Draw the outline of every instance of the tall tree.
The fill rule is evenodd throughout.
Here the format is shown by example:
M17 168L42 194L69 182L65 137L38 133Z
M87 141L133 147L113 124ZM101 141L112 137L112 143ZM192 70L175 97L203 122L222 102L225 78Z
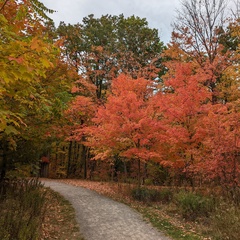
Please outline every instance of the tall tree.
M233 200L238 202L240 175L239 153L240 149L239 120L240 122L239 109L239 99L236 103L232 103L208 105L205 113L197 125L195 134L197 139L201 139L201 143L196 150L196 163L194 169L195 173L202 178L202 182L215 186L220 186L222 189L224 194Z
M64 82L64 77L59 75L59 66L64 64L60 57L60 53L58 44L49 39L44 22L49 21L45 13L53 12L36 0L18 1L10 0L8 1L0 1L0 27L1 31L0 40L0 105L0 139L2 148L0 160L1 178L3 178L5 174L7 159L12 152L17 149L17 142L23 144L27 141L31 141L31 137L40 138L44 133L42 126L53 122L54 114L58 112L56 105L62 99L65 92L69 91L68 83Z
M110 83L111 79L117 76L121 73L126 72L131 73L133 77L142 76L149 78L157 77L159 70L155 69L160 66L160 54L163 48L163 45L158 36L157 29L150 29L146 20L133 16L125 19L123 15L116 16L106 15L96 19L93 14L88 16L84 18L81 24L71 25L67 25L62 22L58 28L59 35L65 39L64 43L67 57L75 65L77 70L85 80L86 78L97 87L96 92L97 98L102 98Z
M142 78L139 78L135 80L125 75L120 75L119 77L113 80L111 92L105 105L98 108L96 116L92 121L96 124L91 127L87 127L85 130L88 136L86 144L92 147L92 153L94 153L94 158L106 160L116 155L118 155L129 160L136 161L138 162L138 182L140 185L140 163L159 157L158 147L161 143L161 133L163 136L164 130L153 111L153 105L150 99L153 93L152 83Z
M167 140L165 144L165 154L163 164L167 166L171 166L173 173L176 169L185 175L185 179L190 180L193 187L194 185L194 173L196 165L196 151L199 147L204 136L198 137L196 135L196 130L198 125L206 111L205 109L209 102L211 95L206 86L204 86L205 78L207 77L203 71L197 71L194 64L190 63L180 63L175 65L174 64L175 72L174 76L165 79L165 89L161 89L156 96L155 104L159 105L159 109L161 109L162 123L166 129Z
M69 108L69 112L68 117L73 118L70 122L78 116L78 121L71 125L71 135L68 139L70 145L74 145L70 141L77 141L80 143L85 140L85 135L80 131L86 124L91 125L90 116L93 114L86 110L85 103L88 102L95 106L100 103L105 101L113 78L124 72L130 74L134 77L140 76L144 76L150 79L157 78L160 67L160 52L162 51L163 45L160 40L156 29L150 29L146 20L135 17L126 18L122 15L116 16L106 15L96 19L93 14L88 16L84 18L82 22L75 25L67 25L62 22L58 27L57 32L62 39L64 44L62 48L65 53L65 57L69 63L73 65L79 74L79 77L73 90L76 99ZM85 150L85 153L81 153L81 161L85 167L89 149L84 144L81 148ZM78 136L75 135L78 131Z
M176 21L173 26L174 26L173 39L179 42L180 47L187 52L191 52L195 56L201 65L204 60L204 55L207 55L209 62L212 63L217 55L218 53L219 41L219 37L218 30L225 26L227 1L225 0L214 0L216 1L206 0L203 1L199 0L189 0L191 1L184 0L182 3L182 8L178 11L178 15Z
M209 78L206 80L206 84L213 93L212 102L215 103L218 101L218 94L217 83L221 78L225 70L230 66L235 59L230 48L225 51L221 41L228 25L228 20L230 16L230 11L227 12L228 1L224 0L218 0L214 1L208 0L200 1L202 0L189 0L191 1L184 0L182 3L182 7L179 11L174 25L174 30L172 34L172 43L168 51L167 55L173 58L184 55L187 61L194 61L203 69L208 73ZM179 54L172 54L177 51Z

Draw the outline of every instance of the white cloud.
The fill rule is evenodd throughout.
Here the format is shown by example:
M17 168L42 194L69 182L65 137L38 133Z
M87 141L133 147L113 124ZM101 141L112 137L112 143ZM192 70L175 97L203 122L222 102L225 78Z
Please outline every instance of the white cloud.
M172 30L170 25L174 18L175 13L175 9L179 7L180 3L180 0L113 0L67 0L41 0L48 8L58 11L52 15L51 15L57 26L61 20L62 21L73 24L82 21L82 19L90 14L94 14L97 18L107 14L113 15L117 15L122 14L126 17L133 15L138 16L142 18L146 18L149 24L149 27L158 29L161 40L166 43L170 40L171 30Z

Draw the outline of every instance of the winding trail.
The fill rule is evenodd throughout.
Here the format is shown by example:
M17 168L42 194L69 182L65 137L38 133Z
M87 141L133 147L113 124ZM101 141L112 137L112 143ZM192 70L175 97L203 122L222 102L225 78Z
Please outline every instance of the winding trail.
M41 180L45 186L50 188L58 192L70 202L74 208L76 213L76 219L80 226L80 231L85 240L171 240L159 232L149 224L145 222L139 213L124 204L114 201L95 192L82 187L78 187L56 181Z

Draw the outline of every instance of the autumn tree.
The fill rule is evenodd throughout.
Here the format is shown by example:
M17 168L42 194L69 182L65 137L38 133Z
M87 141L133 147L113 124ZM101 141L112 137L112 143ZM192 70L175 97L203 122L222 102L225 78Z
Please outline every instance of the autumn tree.
M208 110L199 123L196 132L196 136L203 136L201 143L201 148L198 149L197 153L198 165L196 166L203 174L205 182L221 186L225 194L237 201L239 189L240 175L240 164L239 160L240 144L239 146L240 141L239 122L240 124L239 99L234 103L228 103L224 105L220 104L210 105Z
M140 186L140 168L141 164L160 157L157 146L160 146L163 138L164 129L161 125L153 111L153 105L151 101L151 97L153 93L153 87L152 82L141 78L135 80L128 76L124 75L121 75L112 81L111 93L108 97L105 105L98 108L95 118L93 119L94 125L85 129L88 136L86 144L91 147L94 159L108 160L112 160L115 155L120 156L125 161L137 161L138 165L138 183Z
M227 1L225 0L210 1L210 0L203 1L195 0L191 0L189 1L182 1L182 8L178 12L177 20L174 24L174 29L176 36L176 40L178 40L181 48L188 52L192 51L194 55L195 54L198 61L202 61L205 56L202 54L206 54L210 62L213 62L218 53L217 53L219 42L218 31L220 27L225 27L226 13Z
M57 107L57 103L64 99L63 95L69 91L69 83L64 83L63 76L60 76L60 72L56 71L63 62L61 63L58 43L53 44L53 41L49 39L44 23L50 19L45 15L52 12L41 3L36 0L28 1L1 1L0 14L1 41L0 46L0 62L1 66L0 73L0 139L2 148L1 151L1 179L5 176L7 162L13 159L13 154L15 163L20 158L20 154L14 154L14 151L22 148L22 144L33 142L45 134L45 128L47 124L52 123L56 113L60 113ZM35 156L34 160L38 160L40 156ZM60 77L63 81L60 83Z
M205 80L207 77L203 71L197 71L194 64L190 63L180 63L175 66L175 73L172 77L168 77L164 82L164 88L161 88L159 92L154 96L155 100L155 104L159 105L162 120L161 121L166 129L167 140L165 144L164 159L161 163L165 166L170 168L172 173L176 176L179 174L185 175L185 180L188 180L194 187L196 164L196 151L199 147L204 136L198 138L196 135L196 129L199 123L206 112L205 107L210 103L211 94L208 89L204 84Z
M83 96L75 96L75 98L70 102L69 107L65 112L65 118L69 121L64 127L64 141L68 141L69 145L68 157L67 168L67 177L76 175L81 176L85 179L87 178L87 174L88 154L89 148L82 143L85 141L86 137L83 129L87 126L92 126L92 119L94 116L98 105L96 103L91 97L87 96Z
M109 86L111 79L117 76L121 73L131 73L133 77L142 76L149 78L153 78L157 76L160 66L160 54L163 48L163 45L158 36L157 29L150 29L146 20L133 16L125 19L123 15L116 16L106 15L96 19L94 15L90 15L82 20L82 22L75 25L67 25L61 22L57 30L60 37L64 37L64 46L66 57L76 68L82 78L87 79L96 86L96 94L99 99L105 96L105 91Z
M240 176L239 167L239 118L240 120L239 112L240 108L239 101L240 94L239 87L239 28L239 18L237 18L229 24L227 29L227 33L224 37L223 45L227 49L233 49L232 53L235 60L232 63L224 72L219 82L218 83L219 95L224 101L213 106L210 107L208 113L204 118L198 129L200 133L205 135L205 138L203 142L204 148L202 148L203 152L199 154L199 157L205 156L205 162L202 166L206 175L205 179L221 186L225 194L231 197L236 203L238 197ZM210 166L207 169L206 166Z
M157 77L161 65L159 53L162 51L163 46L160 40L156 29L150 29L146 20L133 16L125 19L123 15L116 16L106 15L96 19L94 15L90 15L82 20L82 22L74 25L67 25L62 22L57 29L57 33L64 43L62 49L66 60L73 66L79 74L79 78L72 90L76 99L69 108L68 117L72 117L76 120L75 116L79 116L79 120L71 126L70 137L67 138L70 146L75 145L76 140L80 145L85 137L83 133L77 136L71 132L75 131L79 131L87 124L91 125L91 121L89 121L89 111L83 112L86 101L96 105L104 101L107 95L108 90L111 84L111 80L121 73L128 73L135 77L140 76L145 76L150 79ZM80 147L86 151L80 154L82 157L78 161L82 162L85 167L86 163L88 149L84 145ZM85 171L84 176L87 176ZM73 122L71 119L69 122Z
M230 48L232 51L232 59L234 59L235 60L231 62L231 64L224 72L218 83L218 87L219 93L220 98L223 99L223 103L232 102L238 99L239 97L239 80L238 82L239 74L239 57L240 37L239 18L238 18L231 22L230 22L226 32L222 35L221 40L221 42L227 52Z
M228 2L224 0L211 1L211 0L202 1L198 0L192 0L190 1L183 1L182 6L178 13L175 23L173 25L172 42L169 46L169 48L166 53L171 59L180 60L184 56L185 60L194 62L201 68L205 70L209 77L205 83L213 93L212 98L212 102L215 103L221 99L218 94L219 90L217 86L224 72L235 60L234 54L231 53L235 50L230 48L226 49L223 44L223 40L226 35L228 25L231 15L230 11L228 11Z

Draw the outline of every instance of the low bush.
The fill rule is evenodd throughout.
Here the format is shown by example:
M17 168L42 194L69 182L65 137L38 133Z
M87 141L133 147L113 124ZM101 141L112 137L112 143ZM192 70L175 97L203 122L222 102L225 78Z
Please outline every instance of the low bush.
M40 231L40 227L43 220L44 212L45 197L45 193L43 189L41 184L35 179L27 180L26 178L21 180L16 180L2 181L0 184L0 191L1 195L0 202L0 240L8 240L17 239L26 240L30 239L33 240L38 239L38 235Z
M159 195L160 195L158 190L154 189L142 188L135 188L134 190L133 188L131 194L134 199L139 201L146 202L154 202L159 200Z
M202 196L198 194L191 192L181 191L174 196L174 197L177 207L178 207L183 218L194 221L196 218L201 217L208 217L210 212L212 212L215 208L215 203L213 199L209 197Z
M159 201L161 201L163 203L170 203L168 202L172 201L173 197L173 191L171 189L167 188L162 188L159 192L159 197L158 195Z

